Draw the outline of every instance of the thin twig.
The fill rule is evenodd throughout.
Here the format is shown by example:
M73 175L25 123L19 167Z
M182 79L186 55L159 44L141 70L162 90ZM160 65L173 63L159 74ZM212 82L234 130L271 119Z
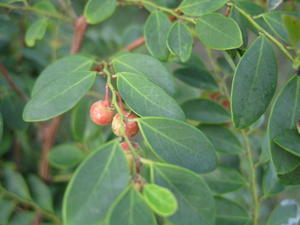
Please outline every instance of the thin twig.
M4 3L0 3L0 8L7 8L13 10L18 10L31 11L36 13L39 14L49 17L58 19L69 22L72 21L70 18L63 16L57 13L51 13L47 11L41 10L41 9L29 6L20 6L9 4Z
M0 63L0 71L3 76L13 91L25 102L29 99L28 98L18 87L12 78L9 74L8 70L6 69L4 65Z
M131 51L137 48L145 43L145 39L143 35L142 37L140 37L136 40L130 44L124 47L123 49L129 51Z

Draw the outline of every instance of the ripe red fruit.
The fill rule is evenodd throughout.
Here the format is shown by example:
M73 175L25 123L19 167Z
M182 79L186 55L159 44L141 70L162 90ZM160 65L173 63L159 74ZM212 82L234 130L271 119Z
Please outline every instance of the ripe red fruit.
M136 115L132 113L124 112L124 123L125 135L129 138L135 135L136 135L139 130L139 128L137 122L133 121L129 121L129 119L134 119L138 117ZM116 136L121 136L121 126L122 126L120 114L116 114L113 119L112 124L112 129L113 131Z
M93 122L99 125L107 125L111 123L114 115L114 112L112 107L110 103L109 93L109 89L107 85L106 87L105 100L101 100L96 102L91 106L90 111L90 117Z
M114 113L112 108L109 103L109 102L101 100L96 102L91 106L90 111L90 117L93 122L99 125L107 125L111 123L113 119Z

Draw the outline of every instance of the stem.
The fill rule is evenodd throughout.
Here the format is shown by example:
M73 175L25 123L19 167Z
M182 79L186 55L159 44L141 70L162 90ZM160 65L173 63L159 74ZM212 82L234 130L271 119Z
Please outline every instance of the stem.
M194 24L196 23L195 19L185 16L179 15L175 10L160 6L155 4L155 3L145 0L139 0L138 2L143 4L147 4L145 5L151 6L157 9L165 12L175 17L183 20ZM124 3L137 3L137 2L136 0L125 0Z
M34 209L36 212L42 214L44 217L49 219L53 221L55 225L56 224L58 225L62 224L62 223L59 217L58 217L53 213L47 210L41 208L39 205L34 202L30 200L24 199L13 193L5 189L4 187L0 186L0 193L1 193L7 197L19 203L20 204L22 204Z
M18 87L12 78L9 74L8 70L5 67L5 66L0 63L0 71L3 76L13 91L25 102L27 102L28 98L22 91L22 90L18 88Z
M129 51L130 51L137 48L138 47L144 44L145 43L145 39L143 36L139 38L130 44L124 47L123 49Z
M249 176L250 189L252 197L253 204L252 213L253 225L258 225L259 223L260 202L258 195L258 192L256 182L257 180L256 169L253 158L253 155L249 139L245 131L244 130L241 132L244 140L246 151L246 157L247 157L250 169L250 178Z
M34 12L38 14L41 14L47 17L50 17L62 20L68 22L72 21L73 20L69 18L61 15L60 14L56 14L50 13L46 11L33 7L29 6L18 6L10 4L2 3L0 3L0 8L6 8L14 10L19 10L30 11Z
M112 95L112 103L120 116L121 128L121 135L124 139L127 144L128 144L129 148L130 151L133 157L133 175L136 175L136 159L140 158L139 157L135 149L131 143L130 139L127 137L125 129L125 125L124 120L125 118L123 106L123 105L122 101L120 107L117 100L117 99L119 96L117 92L113 86L111 82L111 75L107 68L107 63L106 65L105 63L103 71L107 76L107 84L111 91Z
M248 20L257 30L263 34L271 41L287 56L290 61L294 62L295 60L293 57L283 45L270 34L265 30L257 23L256 22L249 14L242 9L237 6L232 4L233 3L227 3L227 5L232 6L232 5Z

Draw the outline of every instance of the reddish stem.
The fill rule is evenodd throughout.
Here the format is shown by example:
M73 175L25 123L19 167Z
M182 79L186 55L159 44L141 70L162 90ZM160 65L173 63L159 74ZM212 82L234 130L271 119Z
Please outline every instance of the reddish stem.
M124 105L121 97L119 93L117 93L118 101L119 106L123 114L126 115L127 113L124 108Z
M144 44L145 43L145 39L143 36L139 38L132 43L128 45L123 48L124 50L131 51Z
M106 85L105 88L105 101L109 106L110 104L109 90L109 89L108 85Z

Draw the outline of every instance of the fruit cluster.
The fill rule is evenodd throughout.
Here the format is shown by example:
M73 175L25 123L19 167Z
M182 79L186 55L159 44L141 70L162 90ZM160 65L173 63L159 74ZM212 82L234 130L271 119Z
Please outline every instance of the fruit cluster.
M119 104L121 111L122 115L119 113L115 113L114 107L111 103L109 95L109 90L107 85L106 87L106 92L104 100L100 100L92 104L90 108L90 117L93 122L99 125L103 126L107 125L112 124L112 130L115 135L120 137L125 135L128 139L134 136L138 133L139 129L137 122L133 121L132 120L138 117L134 113L125 111L123 105L121 98L119 96ZM133 159L134 157L130 151L130 147L126 141L119 144L126 154L126 155L131 171L133 166ZM139 173L140 168L138 160L135 162L136 168L136 172ZM137 143L131 142L132 147L136 150L138 149Z

